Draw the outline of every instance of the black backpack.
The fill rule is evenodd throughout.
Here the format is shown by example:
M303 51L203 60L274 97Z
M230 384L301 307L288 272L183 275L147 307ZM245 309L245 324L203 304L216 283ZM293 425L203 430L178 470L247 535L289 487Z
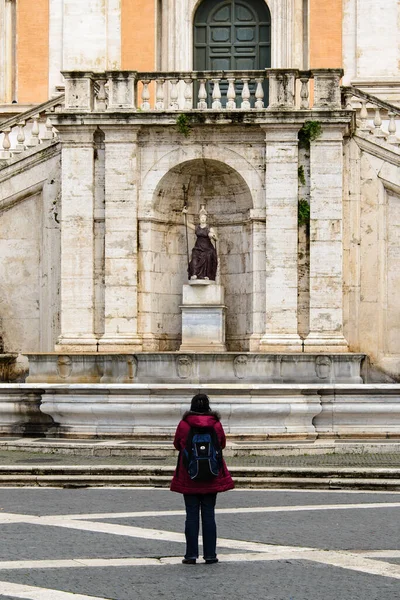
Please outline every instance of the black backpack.
M191 479L198 481L207 481L212 479L218 475L222 465L222 452L214 427L202 427L194 428L192 427L188 435L185 449L183 451L183 463Z

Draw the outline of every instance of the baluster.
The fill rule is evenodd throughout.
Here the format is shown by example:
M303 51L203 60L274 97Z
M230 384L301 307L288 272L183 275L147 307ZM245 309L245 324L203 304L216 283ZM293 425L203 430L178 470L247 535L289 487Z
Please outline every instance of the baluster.
M220 110L222 108L221 99L221 93L220 89L219 84L220 79L212 79L213 85L213 91L212 96L213 100L212 105L212 109L216 110Z
M345 96L345 109L348 110L353 110L352 100L353 94L351 93L346 93Z
M375 110L374 125L375 128L373 132L374 135L379 138L383 138L385 137L385 133L383 131L381 127L382 123L382 119L380 113L380 108L376 106Z
M185 84L185 88L184 95L185 101L184 108L187 109L191 109L193 108L192 89L192 80L191 78L187 78L185 79L184 80Z
M173 110L177 110L179 109L178 98L178 79L171 79L170 81L171 85L170 98L170 103L169 108Z
M146 111L150 110L150 105L149 101L150 97L150 93L148 87L150 80L141 80L143 87L142 86L141 100L142 98L141 106L141 110Z
M157 79L156 82L156 104L155 108L160 111L164 110L165 106L164 101L164 84L165 80L163 79Z
M400 141L397 137L396 133L397 129L395 117L396 116L394 112L389 112L388 114L389 120L389 124L388 128L389 136L387 141L392 144L394 144L398 145Z
M309 90L308 86L309 80L308 78L300 78L301 85L301 89L300 94L301 100L300 105L300 109L305 110L309 109Z
M33 122L31 131L31 135L28 143L27 144L28 147L34 147L40 144L39 135L39 125L38 121L39 119L39 115L36 115L32 117Z
M25 133L24 129L25 125L25 121L21 121L18 123L17 144L15 150L16 153L23 152L25 149L25 143L24 145L25 139Z
M199 81L200 85L199 87L198 98L199 102L197 104L197 108L202 110L207 109L207 102L206 104L207 95L206 86L205 88L206 79L200 79Z
M367 102L366 100L362 100L362 105L360 113L360 129L363 130L368 130L368 117Z
M227 110L236 109L236 94L234 82L235 82L235 78L231 77L227 77L228 84L227 97L227 102L226 106Z
M42 137L42 140L52 140L54 137L53 130L53 126L51 121L49 117L47 117L45 125L45 128L46 130Z
M255 104L255 109L260 110L264 108L264 104L263 99L264 97L264 93L262 85L264 79L262 78L256 78L255 80L257 84L255 94L256 101Z
M11 158L11 151L10 153L11 143L9 137L10 131L11 133L11 128L5 128L3 131L4 136L2 145L3 149L0 153L0 159L7 159Z
M249 78L243 77L242 79L243 83L242 96L241 108L242 110L246 110L250 109L250 101Z
M107 97L105 87L106 82L107 84L107 80L98 80L99 88L96 99L96 109L99 111L105 111L107 107L106 101Z

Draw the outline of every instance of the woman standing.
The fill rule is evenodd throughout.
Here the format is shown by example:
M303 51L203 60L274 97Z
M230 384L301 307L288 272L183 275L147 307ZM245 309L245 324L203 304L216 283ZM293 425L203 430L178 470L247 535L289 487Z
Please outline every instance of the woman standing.
M199 516L201 511L203 543L203 553L206 564L212 564L218 562L216 554L216 545L217 535L215 519L215 507L217 493L233 489L234 483L223 459L218 475L206 481L199 481L190 478L189 473L183 462L183 452L187 447L187 440L192 430L200 431L205 428L214 430L221 450L225 448L226 440L224 431L218 413L211 411L208 396L204 394L197 394L192 398L190 410L185 413L176 430L174 441L175 448L180 451L177 468L172 479L170 490L184 494L186 513L185 531L186 541L186 552L182 563L195 565L198 557Z

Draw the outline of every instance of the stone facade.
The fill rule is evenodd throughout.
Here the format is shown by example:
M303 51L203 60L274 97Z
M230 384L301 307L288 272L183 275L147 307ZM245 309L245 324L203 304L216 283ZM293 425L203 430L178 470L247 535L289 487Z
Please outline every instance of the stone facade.
M0 432L23 431L28 421L49 428L52 421L38 414L51 414L64 434L133 434L158 430L168 433L189 393L205 381L230 416L230 433L301 435L399 433L397 389L362 389L362 381L390 382L400 380L400 280L398 264L400 241L399 118L398 42L399 2L362 0L266 0L271 14L271 69L193 72L193 19L199 2L178 0L154 3L113 0L81 2L77 0L39 0L34 28L30 26L24 1L0 0L0 108L7 117L0 130L0 337L3 342L0 380L23 381L31 362L28 384L103 386L94 408L95 388L53 389L7 388L0 409L5 426ZM206 205L210 224L217 232L218 273L207 298L188 296L187 263L195 237L185 230L182 209L186 203L189 221L195 224L201 205ZM106 411L113 384L134 386ZM9 105L12 99L36 103L56 93L66 92L38 107ZM26 49L39 26L41 34L35 57ZM297 384L329 386L321 390L292 387ZM202 340L195 336L198 318L201 322ZM139 11L141 20L140 36L134 27ZM153 412L148 409L153 394L158 398ZM105 409L106 419L88 417ZM255 421L253 412L262 411L262 424ZM368 425L368 409L377 423ZM84 405L83 418L75 406ZM161 388L147 387L158 380ZM19 403L25 416L18 419ZM341 384L357 387L335 389Z
M361 125L350 140L351 113L341 107L338 72L326 70L314 71L314 105L300 110L294 93L297 71L270 70L270 104L268 110L236 113L190 111L190 134L186 137L176 126L178 112L137 110L136 106L146 102L135 87L133 74L114 73L110 80L108 98L95 90L102 75L67 74L66 108L51 117L60 137L8 161L1 173L3 199L1 224L5 258L11 252L15 264L10 271L7 261L0 272L7 299L2 308L2 333L6 351L20 353L20 365L26 364L23 352L105 352L176 351L182 344L182 289L187 280L187 253L195 242L190 232L187 240L181 209L187 201L190 221L195 222L201 203L205 203L218 237L219 268L217 282L225 291L226 349L241 352L363 352L390 377L397 378L400 350L397 346L398 313L396 303L398 288L395 261L397 245L398 147ZM305 121L319 123L321 131L306 151L299 145L298 134ZM298 201L305 198L311 205L309 233L298 225ZM307 79L302 78L301 102L308 105ZM369 326L373 314L381 315L376 321L377 335ZM12 251L17 243L21 256ZM20 294L22 284L29 293Z

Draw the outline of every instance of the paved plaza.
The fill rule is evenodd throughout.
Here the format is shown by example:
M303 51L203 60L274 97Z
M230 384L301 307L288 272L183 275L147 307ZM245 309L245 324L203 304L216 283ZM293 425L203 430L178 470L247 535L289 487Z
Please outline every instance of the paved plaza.
M184 516L182 496L160 489L64 489L0 488L0 599L65 600L103 599L123 600L208 598L237 600L245 598L277 600L397 600L400 596L400 493L391 493L258 490L240 490L218 495L219 564L206 566L202 560L195 566L181 565L184 548Z

